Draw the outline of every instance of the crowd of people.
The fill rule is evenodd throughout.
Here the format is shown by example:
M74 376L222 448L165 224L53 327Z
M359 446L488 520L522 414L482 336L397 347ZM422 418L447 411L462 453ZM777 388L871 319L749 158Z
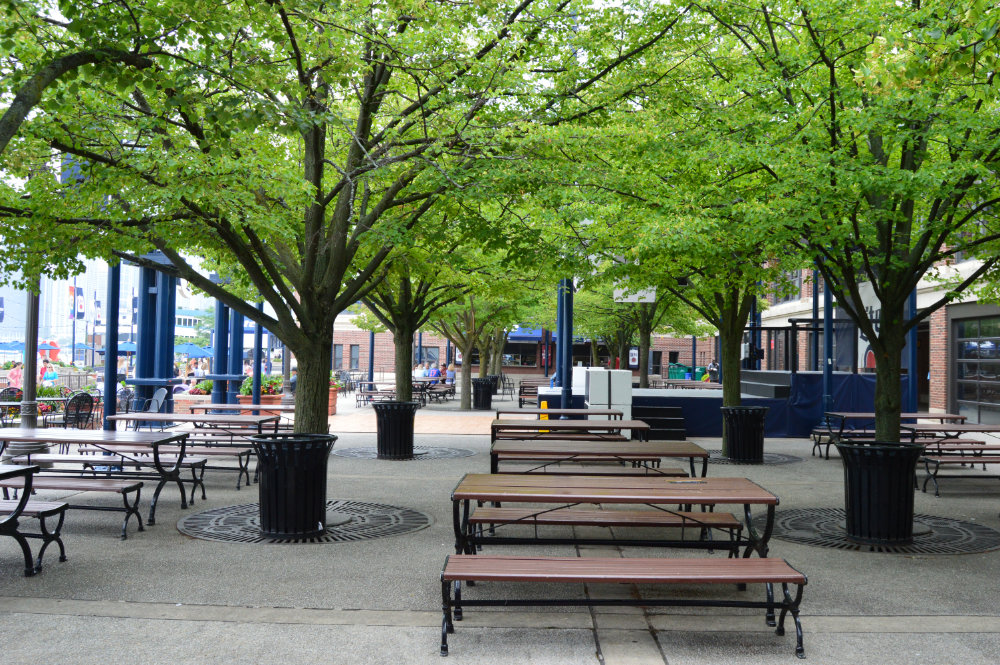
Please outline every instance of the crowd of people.
M418 363L413 366L412 377L415 379L431 378L436 380L430 382L431 386L440 382L435 379L441 379L440 383L449 384L453 384L455 381L456 372L454 363L449 364L441 363L439 367L430 361L425 363Z

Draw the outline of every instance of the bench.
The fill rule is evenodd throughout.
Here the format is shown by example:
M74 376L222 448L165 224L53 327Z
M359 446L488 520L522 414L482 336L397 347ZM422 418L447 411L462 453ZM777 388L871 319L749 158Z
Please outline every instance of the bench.
M980 451L973 450L959 451L953 450L947 454L940 454L924 455L920 459L924 464L927 475L924 480L922 487L922 491L926 492L928 481L933 482L935 489L935 496L940 496L938 478L1000 478L1000 475L972 474L954 474L940 475L941 466L947 467L959 465L963 466L968 465L970 469L975 465L982 464L985 471L986 465L1000 464L1000 455L985 455Z
M30 499L23 503L19 500L0 500L0 534L12 537L18 542L23 552L25 564L25 576L31 576L41 571L43 555L49 544L56 542L60 551L59 561L66 562L66 558L64 545L61 539L61 530L68 504L61 502L49 502ZM22 531L16 518L20 516L38 519L40 532L36 533ZM32 558L26 538L41 539L42 544L36 559ZM57 518L55 524L51 526L45 521L53 516ZM7 521L13 515L15 519Z
M108 492L117 493L122 496L123 508L67 503L68 508L87 510L124 512L125 516L122 527L121 538L126 539L129 519L134 515L138 523L138 531L143 531L144 527L138 508L143 481L137 480L116 479L91 476L55 476L41 475L36 473L32 481L32 490L78 491L85 492ZM23 486L23 482L16 480L0 480L0 487L3 491L3 499L9 499L10 490L20 490Z
M526 402L533 403L537 399L538 393L538 388L541 386L548 386L550 382L538 383L527 383L523 381L518 385L518 407L522 408Z
M815 427L811 432L811 437L813 441L813 445L811 454L815 457L817 450L826 445L825 455L821 452L819 457L829 460L830 448L839 440L866 439L872 439L874 436L874 432L865 429L851 430L844 431L836 435L832 434L830 428L823 426Z
M796 656L805 658L799 611L800 601L807 578L782 559L762 558L703 559L597 558L530 556L504 556L456 554L448 556L441 574L442 605L441 656L448 655L448 633L454 633L454 621L461 621L464 607L477 606L491 607L552 605L557 606L624 606L723 607L765 609L768 625L775 625L773 611L780 610L775 633L783 636L785 616L791 612L796 632ZM461 582L519 582L539 586L559 583L580 584L724 585L765 584L768 598L762 601L711 598L701 599L691 597L642 599L636 594L626 594L620 598L511 598L467 600L462 598ZM774 600L772 590L774 584L782 585L782 599ZM798 587L793 598L789 584Z
M509 474L533 473L553 475L578 475L624 477L649 476L688 477L688 473L685 469L653 466L644 466L630 467L619 465L611 465L585 464L570 466L553 466L550 462L530 468L517 468L509 470L496 470L495 473ZM524 458L516 457L515 461L529 461ZM500 462L506 458L502 455L498 455ZM595 459L594 461L607 461L607 456L599 460ZM571 462L584 462L580 459L575 459Z
M630 441L629 437L621 434L601 434L582 432L533 432L501 431L492 436L493 440L545 440L550 439L572 441Z
M697 529L701 540L711 539L711 530L725 530L729 538L728 548L730 557L738 557L739 543L744 524L731 513L670 511L654 510L602 510L571 508L558 508L542 512L536 509L485 507L477 507L470 516L469 523L482 534L484 527L493 532L498 525L528 525L536 529L540 526L579 526L641 528L645 527L662 528L678 528L682 530L682 540L684 529Z
M238 471L238 478L236 489L240 490L244 476L246 480L246 485L250 485L249 464L254 452L252 448L235 444L231 445L223 443L219 445L186 445L184 449L185 456L183 465L187 465L189 457L202 460L201 471L208 470ZM79 452L92 455L107 452L112 452L130 455L140 454L150 450L142 447L116 444L99 447L92 447L84 446L79 448ZM207 465L208 458L232 458L236 460L238 467L211 465ZM161 456L178 453L181 448L172 446L160 446ZM204 483L200 482L202 489L202 498L205 499ZM195 488L192 486L192 503Z

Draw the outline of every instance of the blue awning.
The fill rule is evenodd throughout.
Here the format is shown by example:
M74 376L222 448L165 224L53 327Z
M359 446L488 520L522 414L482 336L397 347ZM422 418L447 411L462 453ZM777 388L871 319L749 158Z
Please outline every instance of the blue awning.
M510 332L508 336L508 342L540 342L542 339L542 329L537 329L521 327L519 327Z

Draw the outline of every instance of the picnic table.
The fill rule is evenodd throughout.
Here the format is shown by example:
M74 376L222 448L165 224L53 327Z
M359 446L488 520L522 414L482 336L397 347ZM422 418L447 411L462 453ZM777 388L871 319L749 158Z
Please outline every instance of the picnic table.
M876 416L875 412L824 412L824 420L827 440L823 442L818 434L822 432L821 427L813 431L813 455L822 445L826 444L826 458L829 459L829 448L837 442L845 439L856 438L871 438L875 435L867 429L874 424ZM946 413L909 412L900 414L901 420L936 420L942 424L950 421L961 422L966 421L966 416ZM848 421L861 421L858 426L847 428Z
M701 459L701 477L706 477L709 454L704 448L688 441L620 442L588 441L567 441L536 439L532 440L498 440L491 447L491 473L498 473L500 461L505 458L537 459L543 463L527 472L543 470L548 466L562 462L604 460L619 462L630 462L647 458L688 458L691 477L696 475L695 461ZM655 468L643 463L654 474Z
M71 445L83 445L110 453L114 458L106 460L99 456L92 456L95 463L105 462L109 466L120 464L122 459L154 469L149 476L158 482L150 503L148 523L155 524L155 512L158 498L163 488L170 482L175 483L180 491L182 508L187 508L187 498L180 474L184 470L185 450L188 433L183 431L151 432L64 429L60 428L29 428L17 427L0 429L0 450L6 449L13 442L38 444L47 448L37 453L22 453L28 462L39 455L48 455L52 446L65 450ZM114 450L116 446L130 445L140 449L144 452L129 454ZM46 468L44 474L71 473L79 474L79 470ZM90 471L97 480L97 474L114 475L111 471ZM124 472L120 475L127 476L130 472ZM160 450L170 448L167 453ZM13 451L8 451L13 455L18 455ZM130 474L136 476L143 474Z
M491 443L500 438L530 439L535 438L553 438L550 434L563 435L572 439L574 434L587 436L587 438L616 440L621 438L620 430L632 430L639 433L640 438L650 429L646 422L638 420L531 420L497 419L491 422Z
M562 416L602 416L620 420L623 416L623 411L614 409L573 409L575 408L561 409L523 408L513 409L506 409L498 408L496 411L496 418L500 419L502 415L530 415L547 416L551 419L556 419Z
M746 478L713 478L685 479L651 476L623 478L607 478L591 476L554 476L542 474L466 474L452 492L455 550L457 554L474 553L485 544L608 544L609 540L584 537L542 537L537 534L517 537L499 535L470 525L471 505L478 502L541 504L527 509L527 517L518 521L525 524L532 515L537 516L552 512L561 506L572 507L582 504L620 504L645 505L653 508L655 514L680 514L667 506L689 505L710 506L743 504L747 537L740 536L734 547L745 547L744 558L754 553L763 558L767 555L778 497ZM720 549L718 541L664 538L643 540L615 538L614 543L619 546L657 546ZM756 531L752 519L752 509L756 506L766 507L766 522L761 532ZM709 526L712 513L705 513L705 523L700 523L697 513L684 512L684 516L694 527Z
M277 415L206 414L183 414L165 413L133 412L126 414L120 414L108 417L107 421L116 422L134 423L138 426L142 424L158 424L165 425L169 424L190 423L197 429L212 430L217 430L236 435L242 435L248 430L256 430L257 435L263 433L265 425L271 425L276 432L280 417Z

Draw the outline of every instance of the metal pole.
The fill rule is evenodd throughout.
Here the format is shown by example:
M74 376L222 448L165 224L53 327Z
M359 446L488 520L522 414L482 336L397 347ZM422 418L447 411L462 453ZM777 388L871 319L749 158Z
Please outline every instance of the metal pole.
M374 382L374 364L375 342L375 335L374 331L370 331L369 336L369 352L368 375L368 382Z
M212 372L215 376L227 373L228 355L228 344L229 330L228 307L221 302L217 300L215 306L215 325ZM218 404L227 403L227 386L225 381L214 379L211 397L212 403ZM287 356L283 351L283 365L287 366Z
M554 353L555 358L553 365L554 371L550 381L550 387L561 387L561 376L560 374L562 359L563 322L563 299L561 293L562 280L557 287L557 306L556 327L554 343L555 348Z
M819 294L818 290L819 286L819 272L815 268L812 272L812 282L813 286L812 297L812 322L810 332L812 336L812 371L818 371L820 366L819 361L820 354L819 351L819 336L815 328L818 322L819 316Z
M691 374L691 378L694 379L696 378L696 367L697 339L695 335L691 335L692 347L692 355Z
M71 324L72 328L71 343L71 365L75 368L76 356L76 315L77 307L76 303L77 283L77 279L74 275L73 282L73 294L71 308Z
M825 285L824 292L823 335L824 358L822 387L823 391L823 403L824 411L833 411L832 383L833 361L832 304L832 294L829 285Z
M549 374L550 358L550 353L551 349L550 340L551 335L549 331L543 329L542 337L544 373L545 378L548 378Z
M450 339L446 339L446 352L445 363L446 365L451 363L451 344Z
M907 392L909 412L913 413L917 412L919 405L918 354L918 329L915 325L907 334L906 348L908 355L908 375L909 379ZM915 319L917 312L917 294L915 288L911 293L908 300L909 320Z
M423 364L423 357L422 332L418 332L418 338L417 359L417 363Z
M262 381L261 373L262 347L262 328L259 323L255 323L253 356L252 385L252 403L256 405L260 404L261 385ZM262 312L263 308L263 302L258 302L256 306L257 310ZM260 412L254 412L257 416Z
M229 359L229 374L234 376L243 374L242 362L243 350L243 316L236 311L231 309L230 314ZM227 398L226 402L230 404L237 404L242 381L237 379L228 381Z
M109 267L107 285L107 316L105 346L104 391L104 418L102 426L104 430L115 430L115 424L107 419L116 414L117 400L117 364L120 290L120 279L121 263Z
M34 288L27 293L27 308L25 330L25 343L22 399L20 412L22 428L35 428L37 423L37 389L38 371L37 367L38 343L39 295L41 280L37 279Z
M563 360L559 371L562 377L561 386L561 408L568 409L572 407L572 350L573 328L573 285L571 279L563 279L561 287L563 301L563 333L561 337L563 349ZM561 418L566 419L566 415Z

